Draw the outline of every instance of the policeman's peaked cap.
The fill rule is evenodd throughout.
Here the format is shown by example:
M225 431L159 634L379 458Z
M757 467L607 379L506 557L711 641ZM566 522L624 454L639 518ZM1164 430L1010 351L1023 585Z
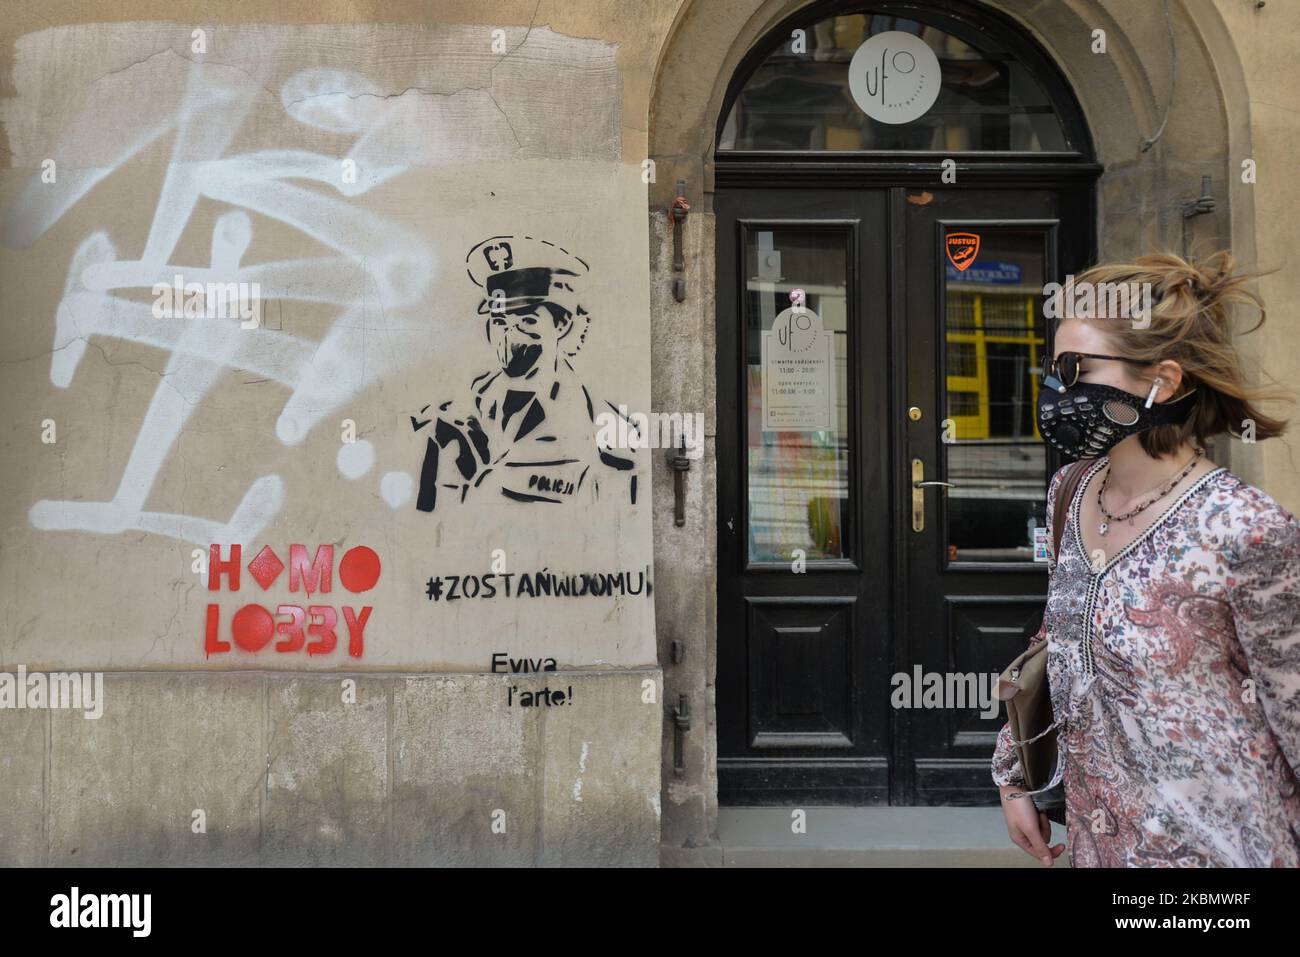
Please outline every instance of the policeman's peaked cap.
M572 315L578 312L577 281L590 270L587 263L564 248L546 240L524 235L500 235L481 241L466 256L467 272L471 280L486 292L476 311L485 315L495 308L499 311L514 311L545 302L555 303Z

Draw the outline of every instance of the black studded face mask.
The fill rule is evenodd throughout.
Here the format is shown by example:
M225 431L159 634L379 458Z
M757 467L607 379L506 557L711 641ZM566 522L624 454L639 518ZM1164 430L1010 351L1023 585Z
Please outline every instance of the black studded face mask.
M1194 390L1176 400L1145 407L1145 398L1112 386L1096 383L1076 382L1063 392L1046 386L1040 389L1037 412L1040 431L1046 441L1071 459L1094 458L1104 454L1126 437L1157 426L1184 422L1192 410Z

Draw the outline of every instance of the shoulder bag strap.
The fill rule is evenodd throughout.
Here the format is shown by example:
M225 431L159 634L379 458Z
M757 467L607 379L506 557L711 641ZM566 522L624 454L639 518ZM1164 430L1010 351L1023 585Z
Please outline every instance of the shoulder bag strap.
M1060 545L1070 506L1084 474L1095 460L1080 460L1067 467L1058 490L1053 513L1053 532L1055 561L1059 563L1060 557Z

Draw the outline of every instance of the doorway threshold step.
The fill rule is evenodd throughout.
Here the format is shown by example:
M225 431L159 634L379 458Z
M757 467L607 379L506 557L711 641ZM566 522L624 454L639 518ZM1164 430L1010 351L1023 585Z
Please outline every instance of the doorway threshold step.
M793 807L719 807L718 843L709 847L691 849L663 848L662 866L781 867L1043 867L1009 840L1000 807L853 807L805 806L806 833L792 833ZM1053 843L1064 842L1064 828L1053 824ZM1068 866L1065 854L1053 866Z

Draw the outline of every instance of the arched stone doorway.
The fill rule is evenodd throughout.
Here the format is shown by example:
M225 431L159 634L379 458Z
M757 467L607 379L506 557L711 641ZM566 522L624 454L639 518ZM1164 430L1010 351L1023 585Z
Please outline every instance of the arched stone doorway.
M1225 189L1214 215L1186 223L1178 213L1180 201L1196 197L1203 174L1215 184L1227 182L1230 140L1249 136L1236 118L1230 124L1224 101L1239 95L1240 74L1232 44L1211 4L1175 4L1170 25L1179 54L1178 83L1167 123L1154 146L1142 151L1142 143L1160 128L1170 89L1167 28L1160 16L1143 16L1119 3L1041 4L1028 13L1009 3L968 4L972 12L998 12L1050 59L1076 97L1103 172L1097 184L1092 255L1113 257L1164 244L1177 249L1189 229L1194 247L1225 244L1230 231ZM679 304L671 294L672 233L663 216L653 218L652 275L656 276L654 310L655 407L705 410L712 437L720 433L716 296L723 283L711 274L718 256L716 135L742 62L796 12L812 4L757 2L719 5L695 3L682 8L654 76L649 151L658 165L658 181L651 186L651 207L662 211L671 201L676 180L683 179L693 208L685 234L687 299ZM715 689L727 678L719 659L718 628L736 620L736 612L718 604L718 500L726 475L737 463L721 461L716 442L701 471L689 477L687 528L661 523L656 532L657 614L666 663L668 639L683 640L692 651L665 676L670 701L685 693L696 723L681 745L681 772L674 771L674 736L666 730L663 844L686 847L706 841L715 824L718 791ZM1094 29L1107 30L1108 54L1092 54L1088 44ZM671 482L658 482L659 510L671 513ZM938 174L938 166L917 162L912 172ZM851 10L851 4L819 5L816 11ZM903 4L920 11L926 4Z

